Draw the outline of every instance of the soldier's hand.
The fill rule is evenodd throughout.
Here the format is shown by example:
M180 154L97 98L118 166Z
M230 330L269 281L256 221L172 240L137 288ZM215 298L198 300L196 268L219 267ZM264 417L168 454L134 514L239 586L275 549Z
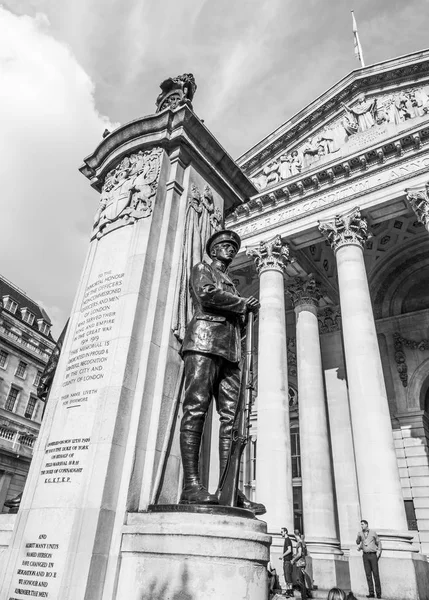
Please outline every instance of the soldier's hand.
M260 308L260 304L258 300L254 297L250 297L246 300L246 304L248 312L252 312L256 313L259 309Z

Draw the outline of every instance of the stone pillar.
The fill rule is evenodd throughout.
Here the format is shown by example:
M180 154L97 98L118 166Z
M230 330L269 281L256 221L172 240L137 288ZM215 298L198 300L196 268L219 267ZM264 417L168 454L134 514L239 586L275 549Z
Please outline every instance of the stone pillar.
M381 535L384 549L380 567L383 584L383 598L420 598L420 581L427 580L429 571L417 555L412 553L411 537L407 532L407 524L395 452L388 404L363 254L364 245L369 236L367 221L362 217L357 207L346 213L320 223L319 228L331 244L336 256L342 318L344 345L356 466L361 512L361 517L369 521L369 525ZM366 590L360 556L354 556L352 551L350 561L352 589L359 594Z
M254 258L260 278L260 296L258 366L258 396L256 476L256 499L266 505L267 513L264 518L268 522L268 533L279 533L281 526L293 530L293 504L291 458L288 386L286 329L283 273L289 253L288 248L278 236L273 239L261 242L257 247L249 248L247 253Z
M313 562L313 577L316 584L323 589L329 589L335 585L348 588L349 582L347 562L335 559L342 555L336 531L335 507L327 415L324 387L317 312L317 308L321 293L312 275L304 278L296 277L285 286L294 306L296 317L297 363L299 403L299 421L301 452L303 511L306 543Z

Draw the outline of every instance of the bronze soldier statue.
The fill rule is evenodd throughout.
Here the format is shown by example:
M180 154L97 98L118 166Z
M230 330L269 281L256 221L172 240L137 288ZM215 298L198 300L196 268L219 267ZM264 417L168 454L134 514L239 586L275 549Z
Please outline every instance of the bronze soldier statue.
M184 486L180 500L180 504L218 504L219 489L216 495L210 494L200 481L199 472L199 455L205 418L213 397L220 417L219 452L221 477L227 463L232 439L232 428L240 390L241 371L240 367L242 333L248 312L257 312L260 304L255 297L244 298L240 297L228 273L228 267L240 248L241 238L233 231L223 230L214 233L209 239L206 246L207 254L212 258L212 263L201 262L195 265L191 273L190 289L195 309L193 316L187 327L181 352L185 365L185 390L180 435L180 444L184 475ZM237 505L262 515L265 511L264 505L249 501L243 493L239 491Z

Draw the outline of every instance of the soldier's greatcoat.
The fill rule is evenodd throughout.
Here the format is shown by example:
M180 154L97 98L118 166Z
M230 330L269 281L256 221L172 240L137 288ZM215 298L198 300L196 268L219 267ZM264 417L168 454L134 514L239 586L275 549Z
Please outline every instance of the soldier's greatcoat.
M191 273L190 289L195 309L194 315L187 327L182 347L182 353L189 351L220 356L233 363L238 363L241 358L241 331L246 313L246 306L245 299L240 297L232 281L227 273L223 271L224 267L222 263L215 261L210 265L204 262L196 264Z

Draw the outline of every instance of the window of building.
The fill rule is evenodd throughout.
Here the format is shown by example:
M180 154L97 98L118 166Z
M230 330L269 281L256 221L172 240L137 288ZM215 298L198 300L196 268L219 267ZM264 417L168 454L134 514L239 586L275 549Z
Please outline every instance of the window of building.
M5 405L5 409L11 412L13 412L17 399L19 395L20 391L19 389L14 387L15 386L11 386Z
M408 526L408 530L418 530L417 522L414 505L414 501L412 500L404 500L405 509L407 520Z
M37 371L33 384L36 388L39 385L42 374L42 372L41 371Z
M4 350L0 350L0 367L2 368L6 368L9 354L5 351Z
M37 322L38 327L40 332L45 335L48 335L49 333L50 327L51 326L42 319L39 319Z
M293 497L294 519L294 528L299 530L302 534L304 532L303 513L302 506L302 490L301 486L293 486Z
M27 308L23 308L22 310L21 308L21 313L23 321L29 324L30 326L33 325L35 319L35 315L30 312Z
M257 444L257 440L252 440L251 443L251 455L250 460L251 464L250 473L250 477L251 481L255 481L256 479L256 460Z
M25 414L24 416L30 420L33 416L34 412L37 402L37 398L34 396L30 395L30 397L27 406L25 410Z
M3 297L3 307L10 312L14 314L15 314L16 311L18 307L18 303L11 298L9 295Z
M20 361L17 368L15 375L20 378L24 379L26 375L27 367L28 365L24 361Z
M297 478L301 477L300 447L299 429L295 426L291 431L291 443L292 465L292 477Z

